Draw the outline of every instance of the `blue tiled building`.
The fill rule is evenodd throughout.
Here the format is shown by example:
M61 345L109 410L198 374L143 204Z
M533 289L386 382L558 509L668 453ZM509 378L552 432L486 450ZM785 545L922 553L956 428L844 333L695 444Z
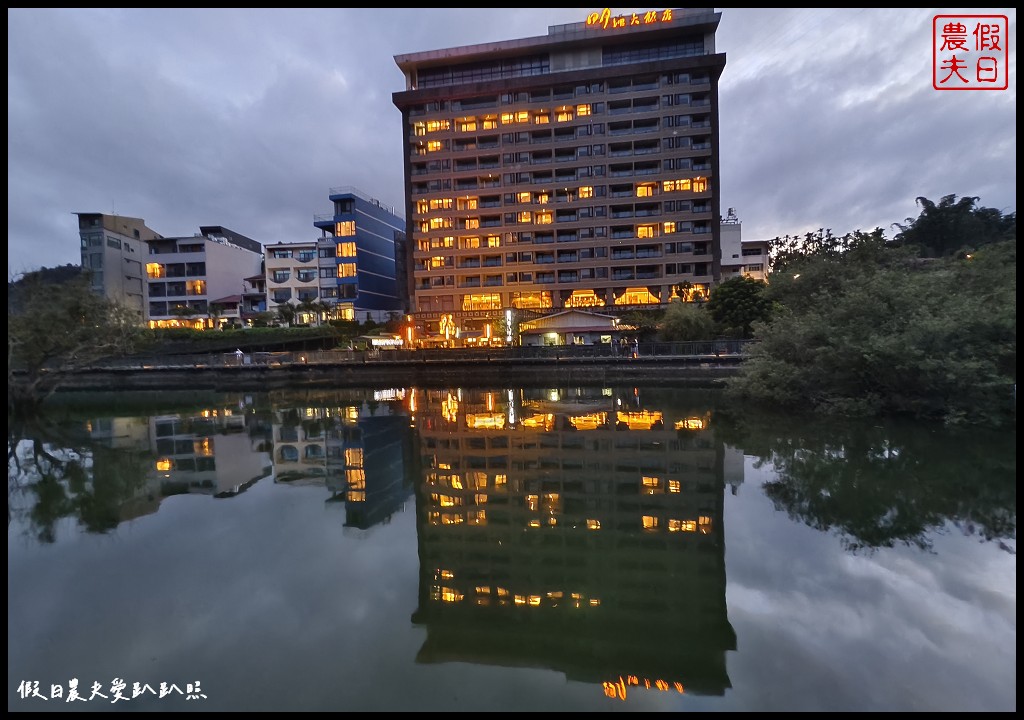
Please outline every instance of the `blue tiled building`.
M392 316L404 313L409 305L407 274L405 270L405 219L390 208L351 187L330 188L330 199L333 204L333 215L316 215L313 224L323 232L317 243L321 300L337 306L336 317L343 319L386 321Z

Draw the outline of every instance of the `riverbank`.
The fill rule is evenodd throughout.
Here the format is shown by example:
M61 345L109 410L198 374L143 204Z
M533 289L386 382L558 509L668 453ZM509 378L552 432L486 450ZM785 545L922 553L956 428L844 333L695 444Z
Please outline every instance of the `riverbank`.
M254 391L300 386L332 387L487 386L514 384L618 384L625 383L666 384L689 387L722 387L726 379L739 372L739 363L713 359L706 361L659 357L621 358L617 357L536 359L468 358L443 361L409 360L386 360L332 363L292 363L273 365L239 365L235 366L95 368L64 374L59 391L120 390L175 390Z

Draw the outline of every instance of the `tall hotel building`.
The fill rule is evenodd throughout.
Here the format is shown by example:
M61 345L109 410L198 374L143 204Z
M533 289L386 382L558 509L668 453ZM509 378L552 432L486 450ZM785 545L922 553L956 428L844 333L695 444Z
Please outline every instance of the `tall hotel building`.
M392 95L403 116L406 195L416 319L428 335L439 333L441 322L474 332L512 310L553 312L572 307L600 308L606 313L667 304L684 281L706 291L719 274L718 84L726 56L715 52L715 33L722 15L709 8L660 10L621 16L597 11L575 23L550 27L546 36L400 55L394 59L406 77L406 89Z

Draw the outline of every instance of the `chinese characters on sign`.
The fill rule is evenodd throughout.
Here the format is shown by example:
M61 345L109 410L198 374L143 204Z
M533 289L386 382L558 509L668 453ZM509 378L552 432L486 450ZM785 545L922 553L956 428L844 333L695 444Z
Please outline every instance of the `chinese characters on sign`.
M617 682L605 681L603 685L603 693L610 698L615 698L625 701L627 694L627 690L629 686L643 687L648 690L652 688L662 692L666 692L673 689L680 694L686 693L681 682L670 683L662 679L657 679L653 681L648 678L641 678L636 675L628 675L624 678L620 675Z
M147 683L134 682L128 691L128 683L121 678L114 678L108 688L95 680L87 690L85 685L79 686L79 678L71 678L67 684L67 692L62 684L51 684L47 694L45 687L41 689L39 681L21 681L17 690L19 696L23 699L33 698L46 701L53 700L66 702L87 702L98 699L108 701L112 704L122 701L127 702L148 694L161 699L173 695L183 696L187 700L208 699L202 690L200 682L186 683L184 692L178 685L160 682L157 689Z
M590 13L586 20L586 27L598 27L605 29L623 28L629 26L648 25L658 23L668 23L673 19L672 10L668 9L661 11L649 11L627 15L611 16L610 8L606 8L601 11Z
M933 19L933 87L938 90L1004 90L1008 88L1008 18L1004 15L936 15Z

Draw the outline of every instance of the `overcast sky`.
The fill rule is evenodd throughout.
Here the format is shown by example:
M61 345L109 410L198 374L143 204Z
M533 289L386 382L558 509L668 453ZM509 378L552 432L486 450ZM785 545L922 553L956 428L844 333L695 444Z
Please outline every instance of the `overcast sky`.
M318 237L312 215L333 212L328 196L331 187L353 186L404 214L401 116L391 97L405 86L394 55L547 34L548 25L582 21L591 9L88 9L8 9L8 172L9 274L80 261L76 212L102 212L138 217L162 236L193 235L201 225L221 225L265 243L303 241ZM1016 212L1016 14L1014 9L723 9L716 48L728 57L720 83L721 209L735 207L747 239L764 239L826 227L839 234L858 229L886 228L918 214L915 197L979 196L981 206ZM1004 91L946 92L932 88L932 17L938 14L1006 14L1009 18L1009 88Z

